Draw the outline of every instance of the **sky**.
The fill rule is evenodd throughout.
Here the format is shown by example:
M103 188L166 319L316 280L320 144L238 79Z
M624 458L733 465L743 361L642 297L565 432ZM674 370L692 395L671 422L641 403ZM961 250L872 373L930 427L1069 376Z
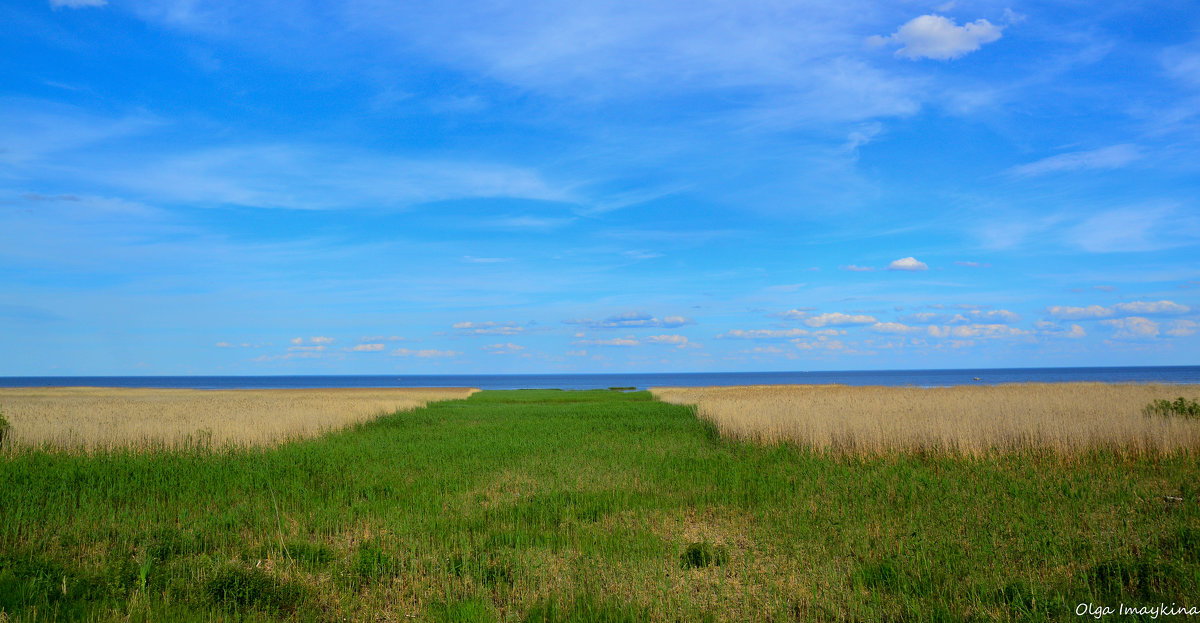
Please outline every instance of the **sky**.
M0 14L0 375L442 374L838 370L1200 364L1200 9L1192 2L643 1L397 3L378 0L226 2L199 0L9 0Z

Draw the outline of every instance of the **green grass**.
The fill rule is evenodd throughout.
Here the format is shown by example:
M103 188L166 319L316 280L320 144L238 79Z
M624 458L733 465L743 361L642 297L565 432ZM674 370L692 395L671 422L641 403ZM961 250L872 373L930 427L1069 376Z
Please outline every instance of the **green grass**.
M1070 458L1044 454L1016 454L973 460L939 455L863 458L723 441L688 408L654 402L646 392L493 391L388 417L335 434L270 449L77 455L8 449L0 457L0 614L15 620L252 620L607 621L679 620L1010 621L1073 619L1077 603L1200 605L1200 464L1188 455L1129 459L1099 452Z

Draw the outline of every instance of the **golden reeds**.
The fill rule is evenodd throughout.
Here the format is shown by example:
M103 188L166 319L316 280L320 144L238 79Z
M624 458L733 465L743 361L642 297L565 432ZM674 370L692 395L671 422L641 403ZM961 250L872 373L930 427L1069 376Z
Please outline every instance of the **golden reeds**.
M148 389L71 387L67 388L0 388L0 410L12 425L5 446L46 446L83 451L106 448L152 448L159 447L272 445L289 439L315 435L396 411L414 409L433 401L465 398L480 390L461 388L222 390Z
M1147 415L1142 411L1151 400L1200 396L1200 385L1073 383L1030 383L989 386L962 386L935 388L823 385L657 388L650 390L658 399L671 403L696 405L699 416L714 423L723 436L766 443L791 442L819 449L874 455L891 450L918 451L944 451L973 455L1028 449L1073 453L1100 447L1133 454L1200 449L1200 420Z

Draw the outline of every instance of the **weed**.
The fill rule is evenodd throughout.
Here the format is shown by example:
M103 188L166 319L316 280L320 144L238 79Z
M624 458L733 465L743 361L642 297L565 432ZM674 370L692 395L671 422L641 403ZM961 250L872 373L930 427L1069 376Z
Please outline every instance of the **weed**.
M688 545L680 558L680 566L684 569L706 567L712 565L724 565L728 560L727 549L723 546L714 546L704 542L695 542Z
M304 598L304 591L299 585L278 580L261 569L253 568L248 569L235 565L225 565L205 585L207 596L213 603L238 609L252 609L269 612L293 612Z
M1165 399L1154 400L1143 409L1143 413L1148 416L1177 417L1188 418L1193 419L1200 418L1200 401L1194 400L1189 400L1181 396L1173 401Z

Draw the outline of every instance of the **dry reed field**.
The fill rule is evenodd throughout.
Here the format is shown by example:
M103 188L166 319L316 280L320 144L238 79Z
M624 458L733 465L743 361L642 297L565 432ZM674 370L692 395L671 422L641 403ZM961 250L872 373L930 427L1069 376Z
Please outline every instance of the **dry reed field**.
M479 390L464 388L411 388L244 390L203 390L65 387L57 388L0 388L0 411L11 424L7 445L31 447L47 445L61 449L88 450L115 448L149 448L199 446L210 447L268 445L334 430L388 413L417 408L436 401L466 398Z
M1031 449L1074 453L1099 448L1134 454L1200 450L1200 420L1144 414L1143 410L1152 400L1200 396L1200 385L1073 383L1033 383L989 386L963 386L936 388L824 385L657 388L650 390L655 397L669 403L695 405L699 416L713 423L723 436L769 443L791 442L820 449L860 454L879 454L890 450L955 452L970 455Z

